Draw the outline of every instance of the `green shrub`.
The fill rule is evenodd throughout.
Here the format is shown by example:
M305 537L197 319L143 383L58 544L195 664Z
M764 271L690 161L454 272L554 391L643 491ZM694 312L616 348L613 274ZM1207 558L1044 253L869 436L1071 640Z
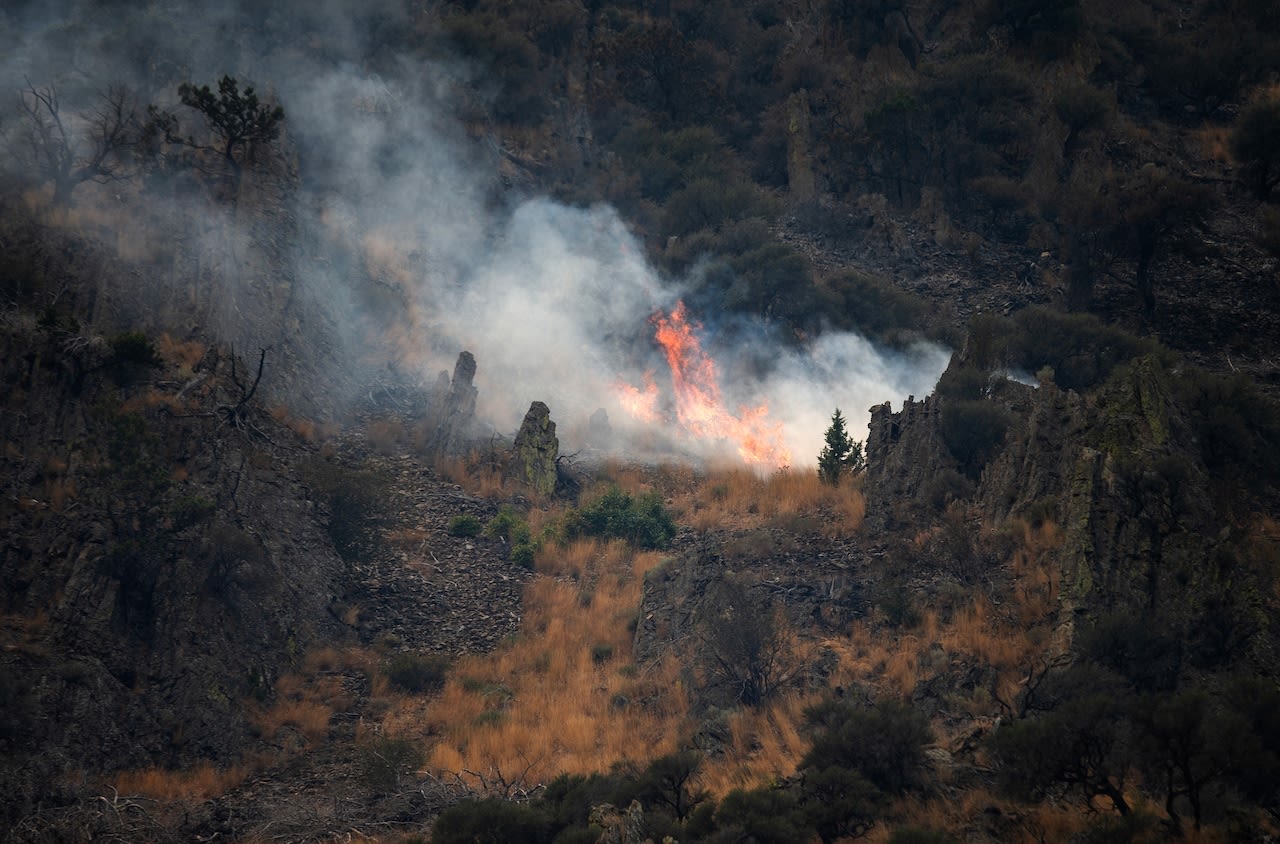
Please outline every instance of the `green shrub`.
M1054 59L1066 52L1085 30L1086 24L1085 13L1078 0L990 0L978 15L978 25L1007 27L1014 42L1028 47L1044 60Z
M634 497L615 486L610 488L602 498L587 507L569 514L564 527L565 535L570 539L582 536L622 539L640 548L653 549L663 548L674 538L676 531L674 522L656 492Z
M699 178L688 186L672 194L666 205L662 225L663 234L668 237L686 235L705 229L715 230L725 223L754 216L763 203L756 188L745 178L718 180Z
M918 339L922 334L939 340L943 329L936 325L932 307L922 299L898 288L892 283L879 277L859 272L846 272L827 281L826 294L834 307L830 309L832 318L838 327L853 330L876 342L893 346L904 346Z
M816 730L813 745L801 761L800 769L813 768L820 771L832 767L856 771L882 792L898 795L922 786L926 763L925 748L934 740L927 718L908 704L895 701L883 701L870 709L840 701L828 701L810 708L805 715Z
M488 521L483 530L485 536L510 542L521 530L528 531L527 523L510 505L503 505L495 516Z
M1013 319L1018 333L1011 343L1009 364L1035 373L1045 366L1053 368L1056 385L1064 389L1083 390L1100 384L1108 378L1117 366L1146 354L1159 354L1164 351L1153 341L1135 336L1086 314L1063 312L1044 307L1032 307L1019 312Z
M475 537L480 535L484 528L484 524L477 516L470 514L464 514L456 517L451 520L448 527L448 533L455 537Z
M536 558L540 548L540 543L531 540L527 540L512 545L509 559L524 569L533 570Z
M1010 422L1009 413L1003 408L989 401L975 400L971 401L951 401L942 405L942 439L966 476L976 480L1003 441Z
M408 693L419 694L437 690L443 686L449 665L447 658L436 655L422 655L410 653L400 653L391 658L386 669L387 677L393 686Z
M1247 376L1240 374L1221 376L1191 369L1175 382L1172 391L1188 410L1196 431L1201 458L1213 476L1239 480L1248 488L1259 490L1280 477L1280 404L1261 393Z
M914 594L908 585L899 578L885 581L879 589L876 604L884 615L887 624L894 628L911 628L917 626L921 620L920 612L915 605Z
M725 795L715 815L716 824L727 833L715 840L751 841L760 844L789 844L812 839L795 794L787 790L765 786L750 791L736 789Z
M975 401L983 398L991 381L990 373L981 368L968 365L956 365L952 364L941 376L935 389L935 394L947 400L964 401Z
M152 341L142 331L130 331L116 335L110 339L109 344L112 351L112 362L117 364L153 367L161 365L161 359Z
M480 70L479 86L490 94L489 104L494 116L511 123L530 125L538 123L546 113L548 104L542 76L538 66L539 56L537 48L524 33L515 30L503 19L490 13L450 15L443 20L443 30L455 50Z
M526 569L532 569L537 554L541 549L543 540L546 536L535 537L528 523L510 506L504 505L495 517L490 520L484 529L484 535L505 541L509 549L509 559Z
M734 155L711 128L698 126L681 128L673 131L661 131L648 121L640 121L618 133L611 146L639 177L642 196L658 202L665 201L673 191L681 189L699 179L722 180L731 176L734 169Z
M525 842L529 844L550 844L555 831L553 819L541 806L534 804L522 804L495 798L481 800L465 800L450 807L440 814L432 829L431 841L435 844L499 844L503 842Z

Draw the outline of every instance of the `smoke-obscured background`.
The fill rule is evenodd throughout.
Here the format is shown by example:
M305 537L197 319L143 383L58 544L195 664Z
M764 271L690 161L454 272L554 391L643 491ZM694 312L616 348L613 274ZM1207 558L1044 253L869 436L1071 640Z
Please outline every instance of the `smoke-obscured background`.
M213 84L226 73L285 108L282 139L257 151L236 198L217 195L217 179L159 157L139 166L137 179L87 187L77 197L78 212L96 218L127 264L169 269L104 293L98 314L103 321L138 321L173 332L206 330L244 352L271 345L274 365L305 374L291 387L265 379L263 389L334 412L367 393L369 383L392 377L431 383L465 348L477 357L481 416L499 432L513 432L532 399L547 402L566 439L598 408L605 408L616 431L629 428L613 393L618 383L641 385L648 370L664 385L665 364L652 339L651 315L670 308L697 282L698 266L686 277L666 277L646 261L646 249L612 208L604 204L569 205L538 194L515 173L501 142L482 124L492 98L505 95L487 84L485 67L456 53L444 34L419 32L401 3L334 1L292 4L11 3L0 15L0 81L8 89L3 124L9 178L24 176L23 116L15 101L21 88L57 86L63 116L72 127L110 84L127 87L142 121L148 103L174 110L185 132L201 132L199 116L176 103L179 83ZM949 352L924 342L909 352L883 350L857 335L829 330L800 342L782 338L767 319L703 310L701 339L720 367L720 385L729 411L766 402L799 466L813 462L833 409L843 409L858 439L870 405L930 392ZM692 454L724 451L724 443L699 444L666 430L679 450Z

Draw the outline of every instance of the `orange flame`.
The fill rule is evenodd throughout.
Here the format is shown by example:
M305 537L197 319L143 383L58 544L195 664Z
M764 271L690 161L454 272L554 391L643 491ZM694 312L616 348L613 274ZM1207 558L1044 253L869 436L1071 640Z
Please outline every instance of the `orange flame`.
M644 373L645 387L641 389L621 381L615 384L616 396L620 405L635 418L644 422L656 422L659 418L657 403L659 396L658 388L654 380L654 372L650 370Z
M728 440L736 445L739 454L747 463L780 466L790 465L791 455L783 444L782 423L769 423L767 403L754 408L742 407L736 416L724 407L718 384L716 363L702 348L696 332L701 326L688 320L684 303L679 301L669 316L658 312L651 320L656 327L655 338L662 347L670 370L675 398L676 419L681 427L692 436ZM658 391L650 372L645 375L646 386L643 390L624 384L618 386L618 399L624 408L643 421L656 421Z

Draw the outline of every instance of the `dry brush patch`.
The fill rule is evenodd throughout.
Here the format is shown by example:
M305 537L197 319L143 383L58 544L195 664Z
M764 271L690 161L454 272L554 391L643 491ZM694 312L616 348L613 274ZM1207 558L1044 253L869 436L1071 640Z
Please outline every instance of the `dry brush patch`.
M1028 806L1017 803L978 785L947 796L936 795L904 797L894 801L887 812L888 822L880 825L862 840L869 842L886 842L896 828L907 826L948 834L956 840L963 840L975 830L986 828L987 840L997 840L1026 844L1072 840L1085 829L1095 815L1075 804L1049 802Z
M206 800L223 794L242 783L255 770L252 765L245 764L221 768L205 762L184 770L171 770L155 767L117 773L111 786L121 795L143 797L167 803Z
M156 349L161 358L177 368L177 376L185 378L191 378L197 365L203 360L207 352L207 346L199 341L192 340L183 342L175 339L167 332L163 332L155 343Z
M495 454L483 454L477 450L466 457L442 456L435 461L434 469L441 478L460 487L469 494L492 501L511 497L515 492L528 493L527 489L507 477L502 464Z
M810 747L810 741L803 729L805 709L819 701L823 695L814 692L806 693L795 692L783 695L758 708L745 708L737 710L728 716L728 730L730 738L722 753L706 759L699 784L718 799L737 788L750 789L762 783L780 780L794 773L801 759Z
M1019 522L1011 526L1018 534L1018 542L1008 562L1009 577L1006 585L976 592L952 607L919 607L911 624L897 627L875 616L852 623L848 635L823 642L839 656L839 665L831 680L836 685L866 685L896 697L908 698L920 684L950 669L953 663L993 668L995 679L992 687L971 701L994 711L1000 700L1013 700L1025 680L1027 668L1053 647L1053 629L1057 618L1059 569L1055 552L1062 542L1059 530L1051 521L1037 527Z
M695 529L705 530L721 528L744 529L795 524L797 518L810 517L813 525L826 538L850 536L858 530L865 515L865 501L857 479L837 486L822 483L812 470L783 469L764 476L747 467L711 471L698 485L674 498L673 505L679 518Z
M620 761L642 762L675 751L689 709L682 683L680 666L674 659L639 667L632 661L629 622L637 611L642 573L658 563L659 554L635 554L619 543L587 541L568 546L563 561L540 559L540 567L558 576L545 574L526 585L524 626L520 634L491 653L459 659L440 695L425 706L424 737L438 735L428 754L427 767L437 775L470 778L474 787L519 776L529 784L547 781L561 773L597 773ZM404 721L393 716L384 723L388 731L406 727Z
M373 687L378 688L377 679L385 681L376 670L377 658L364 648L319 648L306 654L299 671L280 677L274 685L275 701L268 707L253 701L248 704L250 720L266 738L273 739L286 727L296 730L311 747L328 740L334 714L352 711L357 701L344 682L345 674L362 674L369 678Z

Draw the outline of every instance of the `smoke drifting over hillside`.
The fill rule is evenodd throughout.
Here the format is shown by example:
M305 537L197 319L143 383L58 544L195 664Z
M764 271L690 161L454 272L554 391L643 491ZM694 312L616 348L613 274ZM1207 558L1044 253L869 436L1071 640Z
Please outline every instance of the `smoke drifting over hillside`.
M140 196L156 226L186 219L205 253L233 255L202 270L209 326L240 347L273 343L273 332L290 332L299 356L311 345L329 349L332 365L347 374L396 370L430 383L464 348L477 356L480 411L498 431L513 431L532 399L548 402L566 440L598 408L605 408L616 431L629 428L614 393L618 381L639 385L650 370L661 387L665 376L648 318L680 300L683 280L662 278L644 259L644 249L613 209L574 207L500 188L504 153L489 133L464 130L457 93L475 69L407 49L398 53L369 49L412 24L398 4L332 2L263 9L166 4L137 9L31 3L0 14L6 52L0 72L7 87L57 84L72 103L115 81L133 86L141 97L174 107L186 125L199 126L198 115L174 105L174 92L180 82L210 83L227 73L278 99L285 109L284 159L267 163L281 185L295 165L301 190L255 188L252 167L238 207L191 191L158 191ZM766 326L734 324L729 332L721 315L707 314L704 344L720 365L720 389L729 408L767 404L798 464L812 463L833 408L844 409L858 438L864 411L873 404L929 392L947 360L946 350L923 346L912 356L887 352L854 335L827 333L801 350L772 341ZM692 455L728 451L723 443L699 443L665 430L670 445ZM286 305L264 291L277 286L254 276L292 275ZM312 318L290 320L279 313L305 299ZM632 426L648 446L663 446L642 424Z

